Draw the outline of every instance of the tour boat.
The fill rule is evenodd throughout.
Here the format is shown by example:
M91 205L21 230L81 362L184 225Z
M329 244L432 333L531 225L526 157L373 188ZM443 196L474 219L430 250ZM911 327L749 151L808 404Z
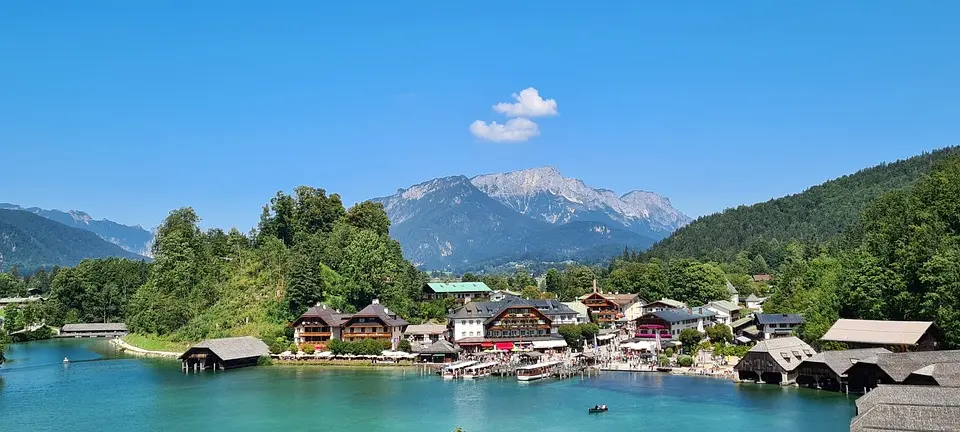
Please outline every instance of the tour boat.
M549 361L521 367L517 369L517 379L520 381L532 381L550 377L554 368L563 362L557 361Z
M493 367L499 363L493 362L486 362L467 367L464 371L462 377L465 379L473 379L485 377L491 375Z
M444 380L457 378L462 376L465 368L474 365L478 363L477 361L464 361L462 362L454 363L443 368L441 375Z
M607 412L608 408L604 406L605 407L593 407L588 409L588 413L600 413Z

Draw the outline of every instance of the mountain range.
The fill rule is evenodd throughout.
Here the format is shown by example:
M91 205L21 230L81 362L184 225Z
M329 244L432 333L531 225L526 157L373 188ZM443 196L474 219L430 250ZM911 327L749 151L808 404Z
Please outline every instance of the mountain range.
M91 232L103 239L118 246L124 250L138 255L151 257L151 244L153 237L152 233L138 225L132 226L120 224L106 219L94 219L88 214L82 211L72 210L68 211L50 210L33 207L25 208L18 205L7 203L0 203L0 209L11 210L19 210L32 213L68 226Z
M562 176L554 166L497 174L488 174L469 178L463 175L433 179L401 190L390 196L372 199L383 204L391 221L391 235L401 243L405 256L422 269L455 271L476 270L516 262L592 261L608 257L626 248L645 249L691 220L675 209L668 199L652 192L634 191L620 196L609 190L589 187L581 180Z
M29 211L0 209L0 270L5 270L14 266L23 271L30 272L39 268L46 268L56 266L72 266L87 258L119 257L133 259L146 259L141 255L127 251L116 245L106 241L93 232L72 227Z

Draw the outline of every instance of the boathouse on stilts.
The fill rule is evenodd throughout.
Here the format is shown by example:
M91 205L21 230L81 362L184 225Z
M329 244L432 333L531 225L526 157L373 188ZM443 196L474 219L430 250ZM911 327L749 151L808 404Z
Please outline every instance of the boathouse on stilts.
M220 370L256 365L261 357L270 355L267 345L259 339L253 337L246 336L204 340L190 348L179 357L182 363L182 368L186 371L197 371L209 369Z

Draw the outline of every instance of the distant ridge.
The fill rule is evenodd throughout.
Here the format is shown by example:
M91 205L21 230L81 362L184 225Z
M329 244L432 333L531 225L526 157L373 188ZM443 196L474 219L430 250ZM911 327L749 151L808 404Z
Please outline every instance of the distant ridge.
M72 227L95 233L103 239L119 246L125 250L139 255L151 257L151 244L153 237L152 233L138 225L124 225L105 219L94 219L88 214L82 211L72 210L66 212L58 210L51 210L34 207L25 208L15 204L5 203L0 203L0 209L27 211Z
M6 270L14 266L21 270L29 272L41 268L47 268L55 266L72 266L87 258L95 258L118 257L139 260L147 258L125 250L114 244L108 242L91 232L71 227L28 211L0 209L0 271Z
M591 188L578 179L564 178L553 166L500 174L490 174L468 178L461 175L430 180L373 200L383 204L392 223L390 234L402 244L404 255L416 265L426 270L472 271L517 262L599 261L626 248L643 250L690 219L672 207L668 199L651 192L634 191L620 196L609 190Z

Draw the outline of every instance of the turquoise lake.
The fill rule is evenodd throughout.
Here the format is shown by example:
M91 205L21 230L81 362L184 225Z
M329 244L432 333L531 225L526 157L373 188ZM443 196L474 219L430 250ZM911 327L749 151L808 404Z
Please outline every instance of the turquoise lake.
M105 340L55 340L13 345L8 352L9 363L0 368L0 430L45 431L151 431L210 430L451 431L460 426L466 432L493 431L818 431L847 431L854 412L854 398L828 392L656 374L605 373L585 379L520 383L513 379L485 379L474 382L445 382L436 376L420 376L413 370L350 370L313 367L256 367L215 373L183 374L177 361L133 358L117 355ZM611 410L606 414L588 415L587 407L604 402ZM67 365L60 363L65 356L73 361Z

